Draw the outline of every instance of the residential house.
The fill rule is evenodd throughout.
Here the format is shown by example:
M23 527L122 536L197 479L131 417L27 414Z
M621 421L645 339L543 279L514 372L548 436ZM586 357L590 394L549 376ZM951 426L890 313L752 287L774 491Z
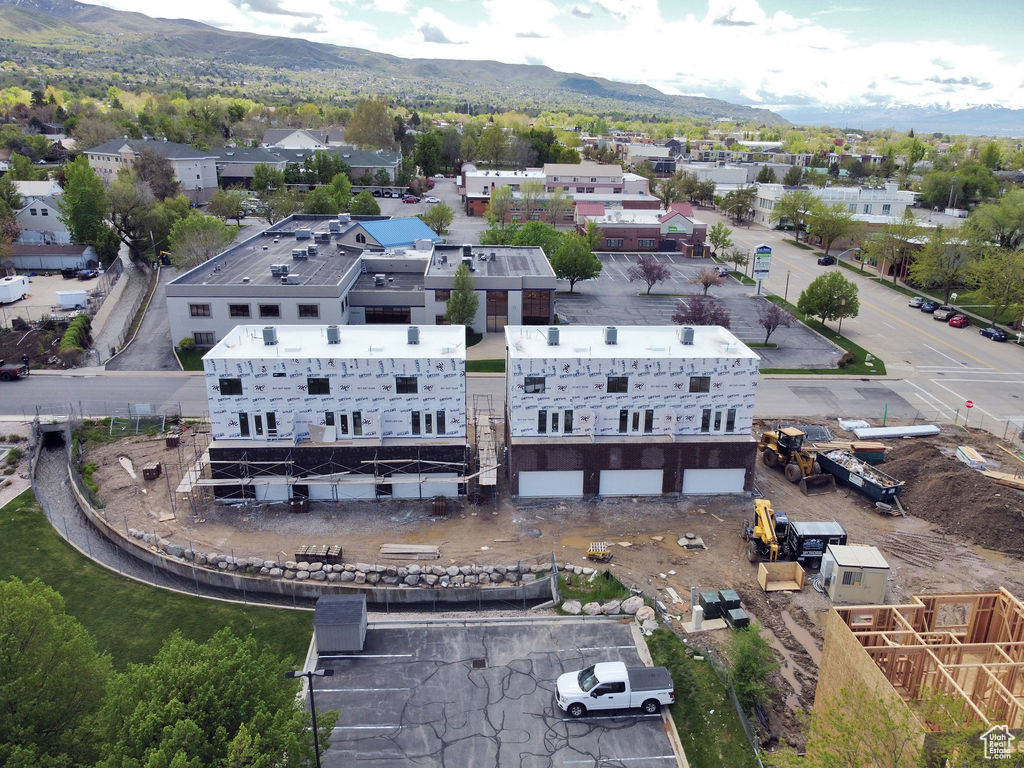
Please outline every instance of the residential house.
M527 497L742 493L752 488L757 444L751 436L759 357L722 327L632 326L628 327L556 326L547 328L510 326L506 328L506 438L509 490L514 496Z
M23 196L23 207L15 212L15 219L21 228L21 232L18 242L28 244L36 243L67 244L71 243L71 234L60 217L59 197L46 195L35 197Z
M344 130L341 126L328 129L288 128L278 129L266 129L261 144L265 148L296 149L325 149L343 144Z
M9 254L4 258L20 270L54 270L95 268L99 266L99 260L94 248L90 246L71 244L43 243L14 243L9 246Z

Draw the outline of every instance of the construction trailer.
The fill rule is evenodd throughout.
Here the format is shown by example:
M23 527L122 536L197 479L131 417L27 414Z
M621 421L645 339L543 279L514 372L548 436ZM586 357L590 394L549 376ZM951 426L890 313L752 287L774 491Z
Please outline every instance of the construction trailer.
M878 549L874 546L829 544L822 560L821 571L826 591L833 603L840 604L884 604L890 567Z

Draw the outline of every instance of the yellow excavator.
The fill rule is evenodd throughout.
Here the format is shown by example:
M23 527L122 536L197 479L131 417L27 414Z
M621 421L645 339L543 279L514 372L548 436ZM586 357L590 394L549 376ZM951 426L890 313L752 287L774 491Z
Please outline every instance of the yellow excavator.
M763 462L769 467L782 469L786 477L790 482L799 484L802 492L806 495L836 491L835 478L830 474L824 473L812 454L803 448L805 433L801 430L794 427L783 427L775 430L767 430L762 433L758 446Z
M755 516L752 524L745 525L744 532L744 538L747 542L747 554L749 562L757 562L762 560L775 561L779 559L780 550L783 545L780 541L780 533L784 543L786 530L788 526L788 518L780 512L777 520L776 515L768 499L756 498L754 502ZM780 532L777 527L782 528Z

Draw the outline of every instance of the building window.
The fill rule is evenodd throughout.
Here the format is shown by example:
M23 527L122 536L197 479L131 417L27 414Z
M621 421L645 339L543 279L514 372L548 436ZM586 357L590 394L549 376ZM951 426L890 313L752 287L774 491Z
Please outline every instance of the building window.
M255 414L254 417L254 431L257 436L263 436L263 418L261 414Z
M48 216L48 209L46 208L42 208L44 209L40 209L40 212L41 216L46 217Z
M250 437L250 426L248 413L244 412L239 412L237 415L238 418L240 437Z
M242 396L242 384L240 378L219 378L220 395L225 396Z
M548 325L551 318L551 303L552 291L544 290L522 290L522 325Z
M872 208L871 204L865 204L863 207L863 213L866 214L871 214L872 212Z
M411 311L410 307L387 306L383 307L364 307L365 324L411 324Z
M307 377L307 392L311 395L326 395L330 394L330 386L329 379L318 377Z
M193 332L193 339L196 346L203 347L212 347L215 343L215 336L213 332Z
M443 436L446 432L446 414L444 410L436 411L436 433Z
M210 304L189 304L190 314L191 317L211 317L211 308Z
M623 244L623 238L607 238L605 242L606 243L606 247L610 249L615 248L622 248Z
M706 393L710 392L710 376L691 376L689 380L689 393Z
M358 233L355 237L356 242L358 243L365 244L366 242L366 238L365 234L361 233Z
M563 424L563 434L571 434L573 430L573 412L571 409L564 411Z
M701 426L701 432L706 433L710 431L712 410L709 408L702 409Z
M882 207L882 214L885 215L889 215L891 211L891 204L883 204Z
M628 393L628 376L608 376L607 383L606 392L610 394L617 393Z
M842 584L845 586L861 586L862 580L862 574L858 572L847 571L843 573Z
M298 304L298 318L319 318L319 304Z
M448 325L450 324L448 320L445 315L435 315L435 325L440 326Z
M396 376L396 394L416 394L418 391L418 381L416 376Z
M352 425L353 435L358 436L362 436L362 427L361 412L356 411L352 413Z
M433 414L428 411L424 413L424 422L425 432L428 434L433 434Z
M629 411L626 409L620 409L619 414L619 418L618 433L625 434L628 430L628 425Z
M550 416L550 421L551 431L556 434L559 430L559 411L553 411Z
M539 410L538 415L537 430L539 434L547 434L547 412L543 410Z
M439 289L434 291L434 298L435 302L447 302L450 298L451 293L450 289Z
M647 248L653 248L655 244L655 239L642 238L638 240L638 248L644 249Z
M420 411L413 411L411 415L411 430L413 435L421 435L421 428Z
M324 417L325 421L324 422L325 426L335 426L335 415L333 411L324 411Z
M276 304L259 304L259 318L280 318L280 305Z
M654 424L654 413L653 409L646 409L644 415L644 427L643 431L646 433L652 433Z
M242 318L249 318L251 315L251 310L249 304L229 304L229 316L235 318L235 317Z
M736 413L736 408L731 408L727 410L726 421L726 426L725 431L730 433L735 431Z
M349 435L349 416L346 414L338 414L337 432L341 435Z
M488 290L486 293L486 330L489 332L502 332L508 322L508 290Z
M541 376L526 376L524 382L524 392L527 394L537 394L544 393L546 384L545 377Z
M30 208L30 215L32 216L36 216L37 214L37 209L33 208Z

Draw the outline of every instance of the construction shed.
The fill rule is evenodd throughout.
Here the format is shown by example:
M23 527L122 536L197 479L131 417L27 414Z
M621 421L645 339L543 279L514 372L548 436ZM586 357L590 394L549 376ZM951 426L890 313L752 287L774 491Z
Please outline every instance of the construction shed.
M822 560L821 571L824 581L826 591L833 603L871 605L884 603L890 567L876 547L863 545L845 545L829 544Z
M314 633L319 654L342 652L362 652L367 628L367 619L366 596L362 594L346 594L344 595L326 595L319 598L316 603L314 615Z

